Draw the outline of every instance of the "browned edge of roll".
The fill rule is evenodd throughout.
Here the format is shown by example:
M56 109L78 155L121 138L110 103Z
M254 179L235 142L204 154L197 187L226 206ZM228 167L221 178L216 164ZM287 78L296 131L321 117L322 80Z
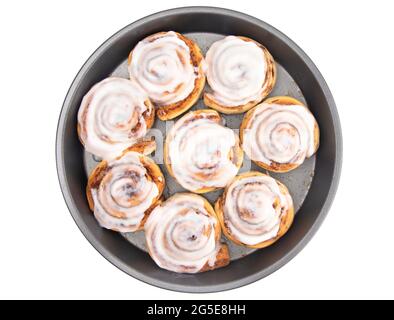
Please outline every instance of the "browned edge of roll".
M223 210L225 201L227 195L228 187L226 187L223 194L218 198L214 206L216 214L220 222L223 234L230 240L236 244L241 246L245 246L250 248L259 249L267 247L273 244L285 234L289 229L293 222L294 218L294 206L291 207L282 218L281 221L278 233L274 238L267 240L255 245L248 245L243 243L234 237L232 235L227 226L224 218L224 214ZM255 171L251 171L242 173L235 177L231 183L230 181L229 186L234 182L241 179L249 177L258 176L266 176L265 174ZM282 194L289 194L287 187L279 181L275 179L275 180L279 187Z
M140 160L146 169L149 175L158 188L158 194L152 202L152 205L145 211L145 215L137 231L142 229L147 218L154 208L163 201L162 194L165 187L165 178L159 166L150 158L147 155L151 154L156 148L156 143L152 140L144 140L124 150L121 155L115 159L119 159L129 152L135 152L140 153ZM95 167L89 176L86 188L86 194L89 207L92 212L94 211L94 202L91 190L98 188L101 182L108 171L108 162L104 159Z
M290 163L278 163L271 160L271 165L267 165L267 164L260 161L252 160L255 164L264 169L267 170L278 173L283 173L288 172L300 166L302 164ZM310 112L308 108L304 104L298 100L292 97L286 96L277 96L266 99L261 103L264 104L290 105L299 105L304 107ZM241 145L243 144L243 140L244 132L249 123L253 117L255 109L254 107L245 114L241 124L239 133L240 137ZM315 153L319 147L320 135L320 131L317 122L315 121L314 135ZM258 106L255 107L258 108Z
M263 92L261 98L247 103L243 105L231 106L222 105L215 100L211 98L210 94L204 93L203 101L205 105L222 113L227 114L236 114L243 113L249 110L261 102L264 98L268 96L273 89L275 85L277 77L277 71L275 62L272 56L266 47L252 39L242 36L237 37L247 42L252 42L256 44L263 51L263 55L266 63L267 68L265 74L265 81L263 85Z
M182 100L168 105L159 106L155 105L156 109L157 116L160 120L164 121L173 119L190 109L197 101L201 95L205 85L205 76L202 63L203 59L203 55L200 48L194 41L183 35L179 33L175 32L177 36L180 39L189 47L190 53L190 61L194 68L198 68L198 73L195 80L194 87L193 91L186 98ZM147 37L158 36L163 35L168 32L158 32ZM128 64L129 66L132 60L132 55L133 51L131 51L128 57Z
M229 157L237 168L240 169L243 163L244 155L241 145L240 141L237 142L230 152ZM202 114L209 115L208 118L220 124L221 124L222 119L220 115L217 111L210 109L198 109L200 110L191 111L185 115L193 114L195 119L203 118ZM171 161L169 155L169 148L170 138L167 134L164 145L164 162L167 169L170 175L176 180L176 178L173 172L172 167ZM198 194L202 194L214 191L220 189L222 189L218 187L204 187L197 190L192 191ZM236 137L238 141L238 137L236 136Z

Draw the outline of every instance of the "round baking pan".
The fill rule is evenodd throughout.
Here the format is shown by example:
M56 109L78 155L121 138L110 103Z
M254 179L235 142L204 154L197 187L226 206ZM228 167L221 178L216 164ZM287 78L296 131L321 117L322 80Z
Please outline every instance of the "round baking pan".
M342 142L340 124L334 101L326 83L314 64L299 47L283 34L269 25L253 17L237 12L225 9L208 7L187 7L169 10L151 15L129 25L115 34L97 49L80 70L70 88L65 99L59 120L56 145L56 158L60 185L69 210L80 229L93 246L108 260L120 269L137 279L162 288L186 292L210 292L226 290L248 284L269 275L289 261L302 249L315 233L326 215L332 202L339 179L342 157ZM153 33L167 30L173 30L184 34L195 40L205 53L212 43L226 35L240 35L249 37L265 45L276 60L278 71L277 83L271 95L290 95L306 103L319 123L321 134L320 147L316 155L309 159L297 169L287 174L271 174L287 185L293 197L297 211L294 223L286 235L270 247L260 250L249 250L229 243L232 260L228 267L199 274L178 274L161 269L155 265L146 252L144 238L142 233L119 234L100 227L89 210L85 192L87 176L98 160L84 151L78 139L76 127L78 109L85 93L97 82L111 75L127 77L126 59L129 53L139 40ZM166 173L167 186L164 195L167 197L183 189ZM226 125L236 130L243 116L224 116ZM165 134L167 125L157 119L154 128ZM205 195L212 203L221 191ZM192 108L196 109L205 108L201 100ZM161 165L160 152L155 152L155 160ZM243 170L250 170L250 161L246 160Z

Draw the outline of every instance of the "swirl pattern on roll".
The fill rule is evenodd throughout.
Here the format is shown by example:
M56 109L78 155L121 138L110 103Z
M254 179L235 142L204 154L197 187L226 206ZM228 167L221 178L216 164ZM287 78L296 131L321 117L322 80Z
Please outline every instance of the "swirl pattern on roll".
M148 249L151 256L158 266L168 270L180 273L195 273L214 269L228 264L229 260L228 251L226 246L222 245L219 241L221 233L219 223L210 204L203 197L193 194L182 193L173 196L155 208L148 218L144 227Z
M121 78L110 77L94 85L84 97L81 104L78 114L78 130L80 139L87 151L104 159L112 159L119 155L122 151L134 144L140 139L146 135L148 129L152 126L154 118L154 112L153 107L146 93L135 83L129 80Z
M216 42L210 47L206 55L206 59L207 69L206 73L208 82L213 92L206 95L212 100L220 105L232 107L245 105L251 102L259 103L271 90L275 81L275 68L273 58L266 49L258 43L248 38L232 36L228 36L223 39Z
M215 207L217 213L221 222L226 235L235 242L252 247L262 247L268 244L264 242L277 238L285 233L293 220L293 204L292 199L285 186L274 179L268 176L258 172L248 172L237 177L226 189L222 199L219 199Z
M196 78L201 76L198 65L193 65L191 54L191 49L186 41L187 38L177 33L172 31L168 32L163 32L152 35L139 42L130 55L129 60L129 73L131 78L136 80L148 94L151 100L159 106L169 105L180 101L187 98L192 92L194 88Z
M132 232L141 229L149 209L154 205L161 195L164 187L164 178L158 166L149 158L142 154L132 151L125 151L123 155L109 162L104 161L98 165L89 178L87 190L89 203L94 214L100 225L105 228L120 232Z
M246 115L241 130L243 148L245 152L252 160L257 161L267 166L266 169L272 169L285 170L286 165L291 165L291 169L303 163L305 159L310 157L317 151L319 135L317 123L310 111L303 105L294 99L290 99L290 104L278 104L275 99L279 102L285 98L271 98L271 102L265 102L257 106ZM292 100L298 103L292 103Z
M168 134L165 146L165 160L168 170L184 188L190 191L201 193L212 191L212 189L224 187L237 173L242 163L243 155L242 149L240 148L238 136L229 128L225 127L221 124L222 120L219 114L213 110L199 110L190 112L177 121Z

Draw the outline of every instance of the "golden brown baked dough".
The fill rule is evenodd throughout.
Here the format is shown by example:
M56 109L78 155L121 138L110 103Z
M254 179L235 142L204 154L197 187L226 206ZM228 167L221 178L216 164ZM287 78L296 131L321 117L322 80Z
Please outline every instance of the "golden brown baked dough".
M144 227L148 249L150 254L153 259L160 267L174 272L183 273L196 273L216 269L228 265L230 261L228 249L226 245L220 243L221 231L220 224L212 207L207 200L201 196L190 193L177 193L156 207L149 216Z
M264 248L274 243L288 231L294 219L294 211L292 199L285 185L269 176L259 172L252 171L238 175L225 189L224 193L217 201L215 205L215 210L222 227L222 230L226 237L238 245L243 245L252 248Z
M109 77L94 85L84 97L79 108L77 129L79 138L87 151L104 159L112 159L117 156L124 150L141 140L152 126L154 122L155 114L154 108L146 94L138 84L127 79L113 77Z
M205 76L203 68L204 59L200 49L195 42L183 35L176 32L171 31L169 32L161 32L151 35L139 42L130 54L128 61L130 78L136 80L145 90L156 107L158 119L167 120L175 118L189 109L194 105L200 96L205 84Z
M214 43L208 51L206 56L207 70L207 80L213 92L204 93L204 104L225 114L235 114L242 113L252 108L266 97L272 90L276 81L276 68L274 59L266 48L259 43L249 38L245 37L229 36Z
M265 169L275 172L287 172L296 168L317 151L319 144L319 128L317 123L312 114L306 106L295 98L284 96L280 96L270 98L246 113L240 127L240 137L244 152L259 166Z
M154 142L145 141L129 148L124 151L120 156L113 160L100 162L89 176L86 192L89 205L100 225L105 228L120 232L131 232L139 230L142 228L148 215L160 201L165 184L164 177L160 169L155 162L146 155L154 150Z
M185 189L197 193L206 193L225 186L237 173L243 162L243 152L239 144L238 136L230 129L222 125L222 119L217 111L209 109L190 111L176 122L167 135L164 148L164 161L169 172Z

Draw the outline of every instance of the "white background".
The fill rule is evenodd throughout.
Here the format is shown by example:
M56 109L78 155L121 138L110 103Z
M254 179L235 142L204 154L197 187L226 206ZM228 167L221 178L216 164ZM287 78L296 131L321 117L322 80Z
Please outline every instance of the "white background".
M0 184L0 298L81 298L168 299L307 298L394 298L394 202L393 154L394 84L393 9L388 1L229 1L153 1L149 0L137 1L71 1L2 1L0 5L0 113L1 161ZM268 278L242 288L222 293L198 295L175 293L156 288L133 279L110 264L86 241L69 214L59 189L55 165L55 135L58 117L65 94L75 75L84 62L99 45L120 28L146 15L168 8L193 4L223 6L253 15L271 24L286 34L304 49L321 71L332 91L338 107L344 135L344 161L341 181L335 201L325 223L307 247L291 262Z

